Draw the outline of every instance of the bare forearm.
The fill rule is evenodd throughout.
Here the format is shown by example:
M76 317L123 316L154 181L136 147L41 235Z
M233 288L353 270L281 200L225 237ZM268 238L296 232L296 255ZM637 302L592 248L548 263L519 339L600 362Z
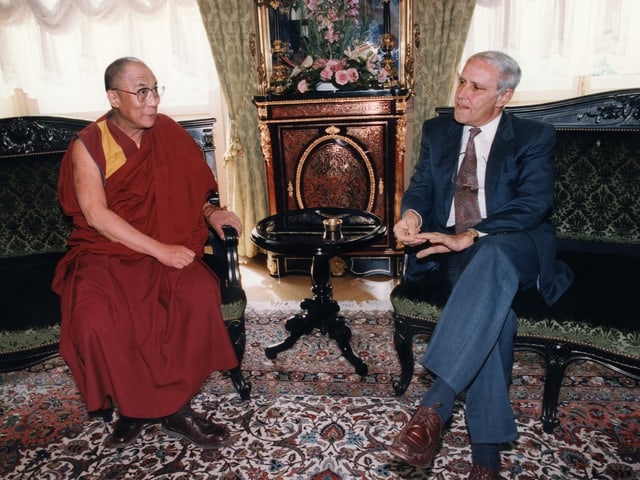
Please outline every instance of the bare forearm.
M141 232L111 210L107 208L102 208L85 215L88 223L92 227L102 235L111 241L120 243L136 252L157 257L161 244L156 240Z
M111 241L120 243L137 252L152 256L164 265L180 269L190 265L196 259L196 252L183 245L162 243L141 232L119 216L107 208L100 208L91 215L87 215L88 220L95 229Z

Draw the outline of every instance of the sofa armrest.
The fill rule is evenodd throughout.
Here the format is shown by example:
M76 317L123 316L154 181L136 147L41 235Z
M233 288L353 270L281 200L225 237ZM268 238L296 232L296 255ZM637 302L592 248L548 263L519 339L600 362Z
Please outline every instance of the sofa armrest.
M224 246L223 248L225 253L227 268L226 287L232 287L241 288L241 280L239 266L238 252L237 248L238 244L238 233L233 227L226 225L222 227L225 236L222 242Z
M228 225L223 225L224 238L220 238L212 228L208 228L210 232L208 245L212 251L211 261L206 261L218 276L225 287L230 288L242 288L237 247L238 247L238 232L232 227ZM209 203L216 206L220 206L219 194L216 192L210 192L207 199Z

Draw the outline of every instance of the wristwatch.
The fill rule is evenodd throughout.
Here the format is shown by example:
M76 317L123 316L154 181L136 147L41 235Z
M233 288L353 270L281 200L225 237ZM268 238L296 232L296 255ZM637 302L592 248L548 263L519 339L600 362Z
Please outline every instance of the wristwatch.
M472 228L470 228L466 230L466 233L470 235L474 242L476 241L479 236L479 232L476 230Z

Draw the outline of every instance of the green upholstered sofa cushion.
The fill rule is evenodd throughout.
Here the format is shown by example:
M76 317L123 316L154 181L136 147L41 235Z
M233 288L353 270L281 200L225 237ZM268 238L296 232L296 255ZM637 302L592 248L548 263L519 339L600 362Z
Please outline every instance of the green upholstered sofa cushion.
M518 336L525 336L538 337L544 339L555 339L562 343L567 341L577 344L587 345L617 354L627 355L631 357L640 358L640 331L623 331L617 328L601 325L596 326L589 323L569 320L559 321L551 318L545 319L536 319L519 317ZM431 303L420 301L412 301L405 297L399 296L391 296L391 302L395 313L409 318L422 320L431 323L435 326L441 314L441 308Z

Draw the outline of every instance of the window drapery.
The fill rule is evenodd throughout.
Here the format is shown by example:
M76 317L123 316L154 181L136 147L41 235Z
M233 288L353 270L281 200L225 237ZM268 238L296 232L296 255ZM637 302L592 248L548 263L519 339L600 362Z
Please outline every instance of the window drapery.
M513 56L519 63L523 71L522 80L512 103L536 103L578 96L599 91L634 87L640 84L640 47L640 3L636 0L477 0L462 60L476 52L486 50L501 50Z
M216 116L220 115L219 84L196 0L0 0L0 115L5 117L30 114L67 115L93 119L108 108L103 85L103 73L107 65L117 57L133 55L140 58L151 67L166 91L161 104L162 111L176 117Z

